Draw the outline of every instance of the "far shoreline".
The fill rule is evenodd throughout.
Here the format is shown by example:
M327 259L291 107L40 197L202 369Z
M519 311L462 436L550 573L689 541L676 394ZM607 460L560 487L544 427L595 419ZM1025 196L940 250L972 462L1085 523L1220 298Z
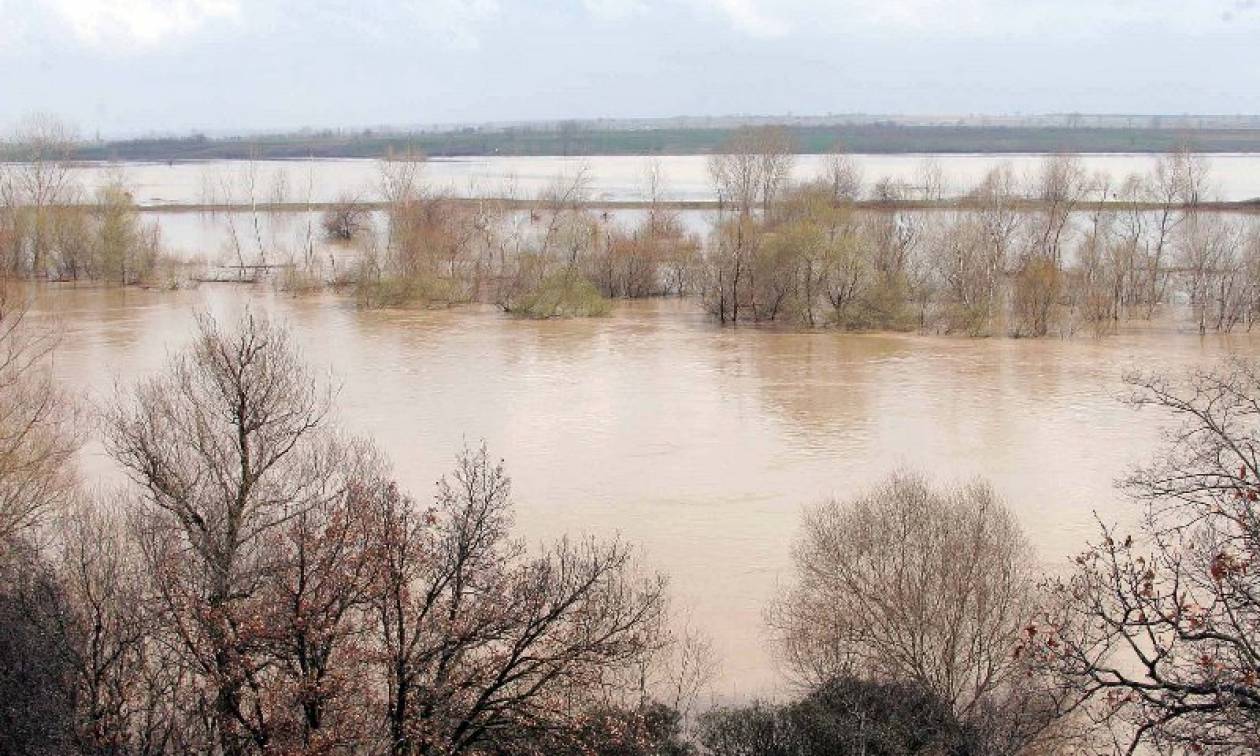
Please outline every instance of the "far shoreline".
M699 127L617 128L579 125L553 127L536 126L474 127L443 131L378 131L374 130L299 132L213 138L199 134L101 141L77 146L73 158L88 161L154 161L382 158L391 155L417 154L433 158L516 157L676 156L713 154L736 131L735 127ZM840 148L851 154L1011 155L1068 152L1083 154L1161 154L1185 148L1205 154L1260 154L1260 127L1090 126L944 125L912 125L891 123L782 126L800 154L824 154Z

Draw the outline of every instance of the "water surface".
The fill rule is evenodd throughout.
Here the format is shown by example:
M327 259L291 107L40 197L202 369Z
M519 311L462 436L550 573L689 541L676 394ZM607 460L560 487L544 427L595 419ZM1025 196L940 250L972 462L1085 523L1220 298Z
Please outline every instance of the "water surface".
M235 202L249 202L251 194L258 201L334 201L341 197L369 200L379 199L380 161L369 159L323 159L287 161L225 161L123 164L127 181L134 187L136 200L143 204L197 204L227 198ZM589 197L596 200L627 201L647 199L645 172L652 159L659 163L665 180L664 200L712 200L713 192L705 155L647 157L630 156L441 158L426 162L422 173L430 188L460 196L499 196L532 197L554 184L558 177L572 177L584 169ZM955 154L921 154L917 155L854 155L868 189L884 176L912 186L922 185L920 174L926 159L936 161L944 175L946 195L958 195L976 184L993 167L1009 162L1018 177L1034 177L1045 156L1038 154L993 155ZM1209 156L1211 195L1222 200L1260 199L1260 154L1218 154ZM1081 163L1089 173L1107 173L1117 187L1131 173L1147 174L1157 159L1149 154L1082 154ZM804 154L796 159L792 178L802 181L823 174L826 157ZM90 189L107 180L109 168L91 167L80 170L80 180Z
M1134 367L1178 370L1209 363L1227 352L1256 353L1260 342L1247 335L1205 338L1167 328L1139 330L1104 340L955 339L912 335L853 335L716 327L689 301L624 303L609 318L540 322L512 319L491 310L361 311L334 295L293 298L249 286L205 285L196 290L169 293L93 288L43 289L37 305L41 317L59 317L64 338L54 366L62 381L98 401L108 398L116 381L125 385L160 368L167 354L188 341L197 308L229 318L251 306L289 324L307 359L339 382L339 418L351 428L372 436L389 455L403 484L423 501L463 443L486 441L493 454L503 457L514 480L520 530L532 543L570 533L620 534L643 548L646 562L670 575L678 602L715 641L723 663L719 694L762 694L778 683L762 626L762 610L780 583L790 576L790 546L803 507L829 496L847 496L900 466L918 467L945 482L984 476L1007 498L1049 569L1057 569L1095 533L1094 512L1109 521L1132 521L1134 510L1111 489L1114 480L1153 448L1161 418L1151 411L1136 412L1118 403L1123 370ZM95 443L84 454L85 475L92 483L118 483L118 472Z

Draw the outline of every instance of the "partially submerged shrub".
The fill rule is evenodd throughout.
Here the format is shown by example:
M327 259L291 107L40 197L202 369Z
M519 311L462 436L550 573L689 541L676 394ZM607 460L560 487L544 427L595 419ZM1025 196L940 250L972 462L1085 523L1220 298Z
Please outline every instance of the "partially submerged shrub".
M370 228L370 217L368 209L359 203L358 198L344 195L324 211L320 222L327 238L336 241L352 241Z
M518 294L506 308L511 313L531 318L576 317L605 316L611 311L611 305L591 282L573 271L566 270L544 277L534 289Z

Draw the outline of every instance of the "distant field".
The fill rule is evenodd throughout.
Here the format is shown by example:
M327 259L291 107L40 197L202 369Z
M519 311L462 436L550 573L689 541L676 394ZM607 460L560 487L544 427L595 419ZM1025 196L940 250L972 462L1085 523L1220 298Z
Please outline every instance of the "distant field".
M675 128L614 130L529 129L486 131L471 130L406 134L359 132L353 134L285 135L222 139L200 137L128 140L80 147L76 157L86 160L170 160L322 158L366 158L413 151L436 157L504 155L517 156L560 155L683 155L715 152L730 133L731 129ZM885 125L788 127L801 154L824 153L841 143L848 152L882 154L911 153L1014 153L1066 151L1083 153L1166 152L1185 144L1202 153L1260 152L1260 129L1213 129L1191 130L1131 128L915 126Z

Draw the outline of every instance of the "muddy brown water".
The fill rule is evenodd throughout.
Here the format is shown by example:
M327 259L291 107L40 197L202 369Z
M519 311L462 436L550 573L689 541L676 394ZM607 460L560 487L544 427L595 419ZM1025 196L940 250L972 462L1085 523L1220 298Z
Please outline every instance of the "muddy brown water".
M761 616L767 601L790 574L790 549L802 508L829 496L846 496L900 466L916 467L945 482L985 476L1009 502L1049 570L1060 568L1096 531L1095 512L1106 521L1133 522L1136 510L1112 488L1115 480L1154 449L1164 417L1121 404L1122 372L1133 367L1178 371L1209 364L1228 353L1256 354L1260 340L1248 334L1201 337L1174 324L1135 328L1108 339L963 339L901 334L800 333L716 326L690 301L667 300L620 304L608 318L538 322L510 318L492 310L362 311L335 294L293 298L254 286L204 285L194 291L166 292L95 288L41 288L36 295L38 317L55 319L63 336L54 371L70 388L96 402L161 367L169 354L188 342L197 309L231 318L249 306L288 324L308 361L339 383L338 416L347 427L372 436L392 460L398 478L417 498L426 499L462 444L485 441L513 475L519 532L533 544L568 534L620 535L642 548L645 563L670 575L676 607L713 639L722 664L716 694L742 696L772 691L780 684ZM92 486L119 486L122 477L96 441L83 452L83 476Z

